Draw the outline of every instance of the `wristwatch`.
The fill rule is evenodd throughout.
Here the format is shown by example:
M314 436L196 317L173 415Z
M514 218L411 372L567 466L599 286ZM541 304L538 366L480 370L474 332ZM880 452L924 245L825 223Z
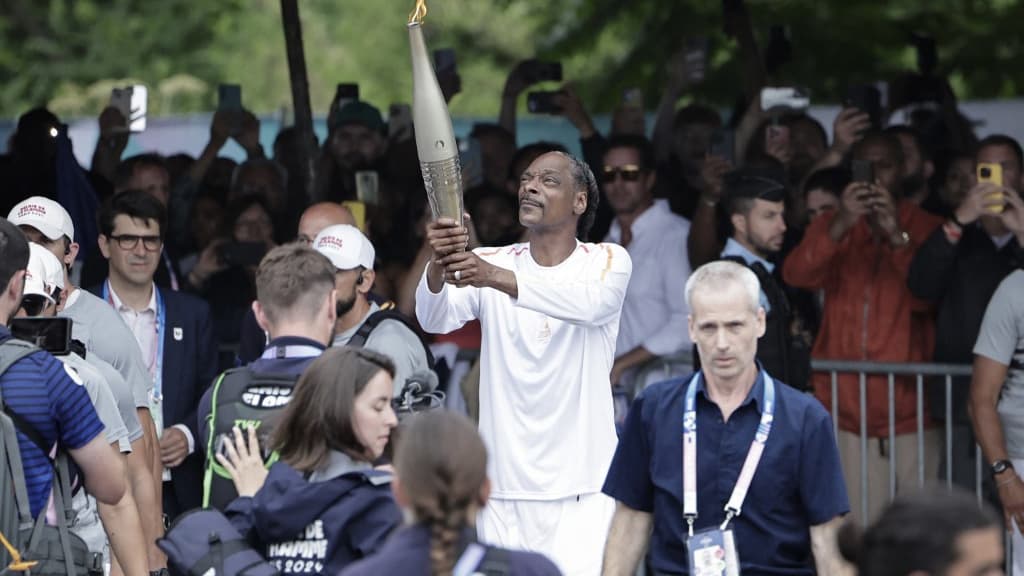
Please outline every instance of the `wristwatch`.
M1013 470L1014 468L1013 463L1009 460L1004 459L1002 460L997 460L991 464L991 471L993 476L998 475L1008 470Z

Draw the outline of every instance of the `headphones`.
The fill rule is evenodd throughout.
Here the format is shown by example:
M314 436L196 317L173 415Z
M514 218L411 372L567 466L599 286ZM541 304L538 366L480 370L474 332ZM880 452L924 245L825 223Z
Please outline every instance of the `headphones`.
M362 285L364 281L364 276L362 271L360 271L359 275L356 280L355 285L358 286Z

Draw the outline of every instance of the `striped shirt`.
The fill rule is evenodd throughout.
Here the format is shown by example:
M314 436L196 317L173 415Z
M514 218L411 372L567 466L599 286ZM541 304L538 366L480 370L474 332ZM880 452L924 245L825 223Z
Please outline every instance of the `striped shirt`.
M62 363L48 353L39 351L18 361L0 377L0 386L6 406L26 421L50 444L60 441L62 446L69 449L81 448L103 432L104 428L95 411L84 387L73 379ZM48 454L43 453L32 441L19 430L17 435L26 479L26 484L32 516L36 517L47 504L52 481L52 465ZM8 328L0 325L0 342L10 338L11 334Z

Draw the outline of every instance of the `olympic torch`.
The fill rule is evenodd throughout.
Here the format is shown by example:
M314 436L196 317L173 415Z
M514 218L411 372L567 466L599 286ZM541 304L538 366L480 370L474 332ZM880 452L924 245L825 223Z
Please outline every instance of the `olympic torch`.
M461 225L463 221L463 192L459 154L449 113L426 47L421 24L427 12L425 0L417 0L416 8L410 15L408 26L411 49L413 80L413 118L416 144L426 191L434 219L442 217L452 218Z

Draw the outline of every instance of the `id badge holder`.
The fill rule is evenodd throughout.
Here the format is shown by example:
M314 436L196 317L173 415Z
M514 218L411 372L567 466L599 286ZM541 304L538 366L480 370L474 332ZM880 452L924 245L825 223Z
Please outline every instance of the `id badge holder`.
M734 534L731 529L722 530L716 527L703 530L696 533L687 539L689 574L693 576L740 576L739 563Z
M163 401L161 397L157 397L152 390L149 394L149 406L156 430L157 438L162 437L164 431L163 412L162 403ZM167 468L163 468L162 475L162 481L171 481L171 471Z

